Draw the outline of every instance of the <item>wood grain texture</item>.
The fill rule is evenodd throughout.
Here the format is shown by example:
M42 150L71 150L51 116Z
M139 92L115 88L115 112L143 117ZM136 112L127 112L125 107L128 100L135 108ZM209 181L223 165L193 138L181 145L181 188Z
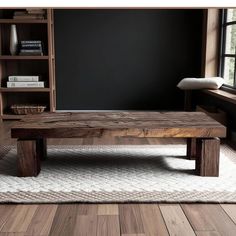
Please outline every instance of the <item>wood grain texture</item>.
M74 231L75 221L76 223L77 211L77 206L72 204L61 204L63 205L59 205L56 212L49 235L52 236L58 236L73 235Z
M57 205L52 205L54 204L48 205L50 204L47 204L43 205L39 205L28 227L26 233L26 235L30 235L45 236L49 235L50 230L53 222L54 217L56 213L57 207Z
M233 93L232 93L222 90L218 89L220 90L213 90L205 89L207 90L203 90L202 92L213 96L222 100L225 101L235 104L236 104L236 95Z
M147 236L144 234L121 234L121 236Z
M54 87L54 74L55 72L53 71L54 67L53 62L54 64L53 55L54 57L53 52L54 51L53 46L54 44L52 40L53 40L53 35L52 37L53 32L53 28L52 13L52 9L48 9L47 12L47 18L48 22L47 26L48 42L48 58L49 56L48 65L48 75L50 79L49 79L50 97L49 95L50 110L52 113L55 109L54 104L54 96L53 92L55 88Z
M197 236L221 236L218 232L214 231L195 231L196 235Z
M192 138L187 138L187 157L191 160L197 159L196 158L196 139Z
M214 204L184 204L186 205L182 205L182 207L192 226L196 231L215 231L219 233L220 235L224 235L231 236L236 235L236 226L221 207L220 205Z
M0 117L2 117L3 113L3 96L1 92L0 94ZM0 64L0 71L1 71L1 62ZM0 123L2 120L3 119L0 119ZM0 72L0 76L1 76L1 72ZM1 83L1 79L0 81Z
M119 222L119 218L118 216L110 215L100 215L99 217L98 215L97 230L97 236L120 236L120 229Z
M17 146L18 166L18 176L22 177L33 176L37 176L40 171L40 160L38 155L42 153L40 152L37 153L36 148L37 143L36 140L18 140L17 142Z
M162 216L158 205L141 204L140 203L141 216L144 228L145 235L152 236L160 235L163 236L168 236L169 234Z
M216 9L212 8L213 9L207 9L203 12L205 12L204 19L203 47L202 70L202 76L205 77L209 77L216 76L218 75L219 61L220 48L219 44L220 28L220 9Z
M98 205L98 215L119 215L119 213L118 204L102 204Z
M236 205L234 204L221 204L221 206L223 209L232 220L236 225Z
M77 214L80 215L97 215L98 209L98 205L96 204L79 204L77 208Z
M46 154L46 138L79 138L84 137L89 138L93 142L91 138L100 137L104 137L109 138L110 136L125 137L139 137L137 138L153 137L220 137L225 135L226 128L202 112L88 112L82 112L68 113L54 113L31 115L28 116L11 129L12 133L12 137L22 138L18 142L19 170L19 176L37 176L40 170L40 159L44 161ZM191 157L195 156L196 147L199 149L198 154L200 158L197 158L196 172L202 176L218 176L219 166L219 143L213 140L201 141L197 146L194 138L187 140L187 155ZM36 139L36 151L35 148L35 141L32 139Z
M119 208L120 226L122 235L123 234L135 234L145 233L144 230L139 204L121 204L120 203Z
M207 176L218 177L219 175L219 165L220 145L220 140L217 138L213 139L197 139L196 145L197 149L196 166L196 173L200 175L201 176Z
M192 90L184 90L184 111L192 111Z
M0 233L2 229L6 223L7 221L8 223L8 219L12 217L11 216L13 213L16 207L16 205L0 205Z
M202 112L80 112L68 113L53 113L30 115L19 122L12 128L11 133L13 138L70 138L111 136L116 136L120 137L124 136L129 137L180 137L225 137L226 133L226 128Z
M178 204L170 204L162 205L161 203L160 208L164 219L170 235L189 236L195 236L195 234L192 228L183 212L181 208Z
M0 92L8 93L13 92L47 92L51 91L47 88L0 88ZM23 116L24 118L24 115Z
M19 233L26 232L27 229L38 207L37 205L17 205L12 213L11 213L6 222L1 229L1 233L2 232Z
M72 236L97 236L97 215L77 215L77 216Z
M192 225L193 229L196 231L215 231L214 223L212 221L210 217L206 214L205 213L206 210L202 204L181 204L181 206L188 219L190 222L190 223L194 222Z
M0 236L34 236L32 235L27 235L24 233L14 233L4 232L0 232Z

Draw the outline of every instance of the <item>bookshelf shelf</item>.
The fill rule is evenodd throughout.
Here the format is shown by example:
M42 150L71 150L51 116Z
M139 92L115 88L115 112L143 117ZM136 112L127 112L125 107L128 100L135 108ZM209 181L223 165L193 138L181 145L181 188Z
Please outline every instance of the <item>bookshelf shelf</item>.
M42 20L30 19L25 20L15 19L0 19L0 24L46 24L48 23L47 19Z
M1 119L4 120L18 120L23 118L24 116L25 115L20 115L8 114L4 114L0 116Z
M10 105L28 104L26 105L36 104L45 105L47 113L55 111L55 69L54 62L55 64L54 55L54 32L53 9L46 9L45 19L41 20L37 19L12 19L15 11L22 11L22 9L0 9L0 121L5 120L13 120L20 119L25 116L12 114L11 112ZM11 24L16 24L18 42L25 41L38 40L42 42L45 55L41 56L31 55L27 56L19 55L10 55L10 30ZM6 85L8 80L8 76L13 76L40 76L40 81L44 81L47 86L46 88L7 88Z
M8 92L49 92L52 90L49 88L0 88L0 92L5 92L3 93Z
M23 56L15 55L17 56L5 55L0 55L0 60L47 60L50 58L47 56Z

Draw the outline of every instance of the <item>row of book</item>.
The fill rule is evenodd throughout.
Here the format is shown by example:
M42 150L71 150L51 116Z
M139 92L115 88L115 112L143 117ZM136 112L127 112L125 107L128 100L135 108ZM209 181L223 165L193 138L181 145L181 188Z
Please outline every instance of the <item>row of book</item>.
M38 40L30 40L26 41L22 41L20 42L19 55L37 55L42 56L43 54L43 46L42 41Z
M12 75L14 76L8 76L7 87L8 88L44 88L45 86L45 85L44 81L40 81L40 76L16 76Z
M26 10L15 11L13 15L13 19L24 19L22 20L29 19L36 19L40 20L45 19L45 13L46 13L44 9L34 8L26 8Z

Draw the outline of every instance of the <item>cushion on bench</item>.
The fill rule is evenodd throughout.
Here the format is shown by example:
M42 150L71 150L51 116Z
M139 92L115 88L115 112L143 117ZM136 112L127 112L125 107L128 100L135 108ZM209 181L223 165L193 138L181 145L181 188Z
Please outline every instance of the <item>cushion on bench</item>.
M207 78L185 78L180 81L177 86L179 88L183 90L187 90L204 89L219 89L224 83L224 79L220 77L211 77Z

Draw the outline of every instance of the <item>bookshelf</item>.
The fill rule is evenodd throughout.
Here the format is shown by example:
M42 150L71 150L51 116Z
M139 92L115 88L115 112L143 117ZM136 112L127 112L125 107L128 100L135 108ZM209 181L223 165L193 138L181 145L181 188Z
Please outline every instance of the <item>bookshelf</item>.
M20 119L25 116L20 115L16 115L11 112L10 106L14 104L37 104L46 106L46 111L55 111L55 68L54 45L54 34L53 13L53 9L46 9L45 19L13 19L13 15L16 10L25 10L23 9L0 9L0 120L15 120ZM16 55L12 56L10 52L10 30L11 24L15 24L17 29L18 43L22 40L39 40L43 42L44 49L44 53L42 56L34 55L25 56L21 55ZM45 83L45 88L7 88L6 83L9 75L39 75Z

